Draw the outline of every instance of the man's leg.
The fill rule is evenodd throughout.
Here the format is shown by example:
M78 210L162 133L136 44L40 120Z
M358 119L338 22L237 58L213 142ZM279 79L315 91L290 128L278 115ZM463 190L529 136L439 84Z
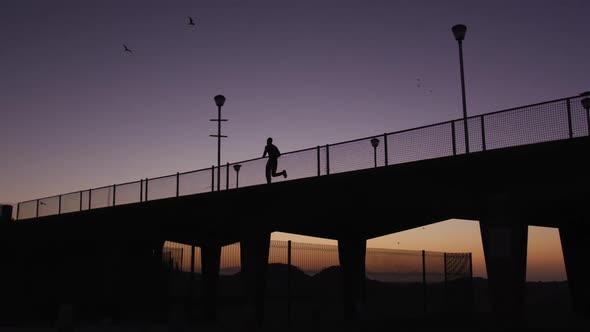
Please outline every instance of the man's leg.
M272 175L273 177L277 177L282 175L285 179L287 176L286 170L284 170L279 173L276 172L277 168L278 162L274 162L272 166Z
M265 173L268 185L269 184L271 183L271 169L270 160L266 165Z
M273 162L272 163L272 167L271 165L272 172L272 176L275 177L279 176L279 174L277 174L277 162L275 161Z

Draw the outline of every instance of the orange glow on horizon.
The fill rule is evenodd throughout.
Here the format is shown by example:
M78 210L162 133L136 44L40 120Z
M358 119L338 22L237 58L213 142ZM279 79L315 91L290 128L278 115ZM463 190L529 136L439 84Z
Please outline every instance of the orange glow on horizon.
M478 222L474 221L454 219L372 239L367 241L367 248L375 248L409 250L418 253L422 250L441 253L472 253L473 276L487 278L487 274ZM537 227L529 226L529 232L527 254L527 281L562 281L567 280L558 230L554 228ZM337 241L335 240L276 232L271 235L271 240L284 241L291 240L293 244L292 264L297 267L304 266L307 271L314 273L331 266L338 265ZM371 268L379 270L379 265L384 270L404 272L421 268L419 254L415 258L399 256L388 258L383 263L371 258ZM224 246L222 250L221 267L222 273L235 273L239 267L240 248L238 244ZM190 271L190 246L167 242L165 246L174 249L184 271ZM287 243L273 249L269 255L269 263L287 263ZM195 270L200 273L200 250L197 246L195 250ZM298 246L309 249L295 251ZM433 259L431 264L436 264L437 260Z

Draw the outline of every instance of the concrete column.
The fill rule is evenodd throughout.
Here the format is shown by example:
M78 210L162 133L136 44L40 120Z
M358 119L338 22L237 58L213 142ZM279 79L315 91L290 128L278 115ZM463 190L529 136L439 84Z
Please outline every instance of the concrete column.
M113 242L105 244L100 253L100 257L102 260L102 289L101 296L102 302L101 315L102 315L101 324L110 325L118 313L118 305L117 292L115 282L117 279L116 274L119 269L119 257L121 256L121 252Z
M526 276L528 224L519 218L515 208L507 208L504 202L497 202L497 205L491 205L487 216L480 221L480 228L488 277L488 282L490 293L492 309L497 315L500 323L505 318L507 322L516 323L524 321L525 288Z
M92 278L94 274L100 274L100 279L96 279L96 283L87 283L88 287L99 288L97 297L101 302L101 324L109 325L130 315L142 314L149 318L160 313L167 303L166 290L166 274L162 260L162 251L165 240L126 240L125 238L111 237L104 240L97 240L93 245L94 249L87 247L89 256L94 251L94 258L87 263L86 271L81 274L79 278L84 279ZM94 270L101 267L102 271Z
M590 303L588 300L590 296L590 286L587 279L588 273L585 272L590 255L590 226L587 221L581 220L564 222L559 228L561 242L567 276L574 312L579 315L588 317L590 314Z
M262 324L264 317L264 300L267 277L267 271L270 243L270 232L262 232L255 234L249 234L240 242L241 262L242 275L244 283L246 299L246 319L250 320L254 319L258 325ZM255 317L248 317L251 315Z
M366 277L365 268L366 240L357 238L345 238L338 240L338 249L341 272L342 280L342 302L345 319L358 319L360 314L360 309L363 304L365 299Z
M219 278L221 251L221 245L217 244L206 244L201 247L202 275L203 317L205 321L215 321L217 318L217 294Z

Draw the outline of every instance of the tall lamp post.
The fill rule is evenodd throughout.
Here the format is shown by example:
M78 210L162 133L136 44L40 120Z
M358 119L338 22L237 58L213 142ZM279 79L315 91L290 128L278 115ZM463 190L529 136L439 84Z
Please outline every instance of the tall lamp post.
M462 24L459 24L452 27L452 31L455 38L458 42L459 49L460 65L461 82L462 92L463 116L464 127L465 137L465 148L466 153L469 153L468 127L467 122L466 100L465 93L465 85L463 63L463 52L462 43L465 37L466 30L466 26Z
M238 188L239 173L241 166L240 164L236 164L234 165L233 166L233 167L236 173L236 188Z
M380 141L376 138L372 138L370 141L372 146L374 149L374 166L376 169L377 165L377 153L376 151Z
M583 99L582 98L581 103L582 105L586 111L586 115L588 131L588 135L590 136L590 98L587 97Z
M217 190L220 191L220 178L221 144L221 138L226 136L221 134L221 121L229 121L226 119L221 119L221 108L224 104L226 99L223 95L217 95L213 98L218 108L218 118L209 120L218 123L218 131L217 135L209 135L212 137L217 137L218 142L217 165Z

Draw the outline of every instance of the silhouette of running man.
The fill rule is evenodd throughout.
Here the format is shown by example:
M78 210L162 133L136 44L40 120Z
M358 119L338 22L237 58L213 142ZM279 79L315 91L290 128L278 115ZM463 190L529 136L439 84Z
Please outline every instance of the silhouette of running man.
M276 146L272 144L273 140L269 137L267 140L267 144L262 157L264 158L268 153L268 160L266 166L266 175L267 183L270 184L271 182L271 176L276 177L282 175L286 178L288 173L284 170L279 173L275 172L277 171L278 159L281 154L279 150Z

